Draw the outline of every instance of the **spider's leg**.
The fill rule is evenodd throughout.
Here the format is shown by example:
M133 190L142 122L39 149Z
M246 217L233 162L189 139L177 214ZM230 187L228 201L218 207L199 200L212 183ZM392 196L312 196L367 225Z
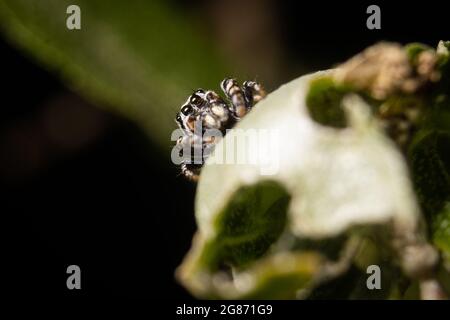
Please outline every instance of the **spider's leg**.
M235 124L236 118L233 110L224 99L221 98L216 92L212 91L208 91L205 95L208 107L204 111L204 125L206 129L216 129L220 130L222 134L225 134L226 130L230 128Z
M227 104L216 92L212 91L207 91L205 95L205 98L210 109L212 114L217 118L218 118L220 122L226 122L229 118L229 109Z
M204 131L210 129L220 129L221 127L221 123L220 119L213 114L210 110L204 110L201 115L200 115Z
M266 93L262 85L255 81L245 81L243 84L244 94L247 102L250 107L252 107L266 96Z
M221 87L226 96L230 100L233 111L236 117L239 119L246 115L249 106L247 105L246 100L244 94L242 90L235 79L226 78L221 82Z
M186 163L182 163L181 166L181 173L188 179L195 182L198 181L200 171L201 167L199 167L196 165Z
M181 166L181 173L188 179L192 181L196 181L204 162L202 156L203 158L203 147L201 137L194 134L184 136L177 141L177 145L180 149L180 155L183 159Z
M216 145L220 141L222 137L214 136L208 136L210 137L205 137L202 148L203 156L203 162L204 164L209 157L210 157L214 150Z

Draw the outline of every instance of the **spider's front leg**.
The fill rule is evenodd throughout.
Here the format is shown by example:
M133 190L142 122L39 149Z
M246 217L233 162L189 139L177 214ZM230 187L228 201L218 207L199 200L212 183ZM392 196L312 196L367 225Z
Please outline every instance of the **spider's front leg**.
M183 160L181 164L181 173L188 179L194 182L198 180L201 170L206 160L210 155L214 147L216 142L214 138L208 138L204 140L199 144L198 142L199 137L194 135L190 136L185 136L181 138L177 144L180 144L183 152L188 151L191 153L187 156L183 154Z
M248 104L251 108L252 107L266 96L266 93L262 85L255 81L245 81L243 84L244 94Z
M196 135L192 134L190 135L185 135L179 139L178 139L176 148L178 148L180 157L183 159L180 165L181 169L181 173L189 180L193 181L197 181L202 167L204 162L202 156L203 158L203 147L201 139Z
M205 127L208 129L216 129L220 130L224 135L226 130L233 126L235 122L235 118L232 116L231 111L228 105L216 92L212 91L206 91L205 98L209 107L205 111L203 117L205 120L209 117L213 117L218 125L211 125L209 120Z
M230 101L236 117L239 119L246 115L253 106L255 104L261 100L266 96L266 92L260 84L254 81L245 81L243 85L243 89L240 87L235 79L226 78L221 82L221 87L227 97Z
M243 90L239 86L236 80L229 78L225 78L221 83L221 88L231 103L231 106L236 117L240 119L245 116L248 111L249 106L245 98Z
M198 181L199 176L201 168L202 167L197 165L186 163L182 163L181 166L181 173L189 180L194 182Z

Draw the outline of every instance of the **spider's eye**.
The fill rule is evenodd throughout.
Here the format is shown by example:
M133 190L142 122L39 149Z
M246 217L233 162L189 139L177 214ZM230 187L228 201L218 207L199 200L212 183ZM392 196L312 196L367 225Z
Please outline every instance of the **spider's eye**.
M193 110L192 106L188 105L186 105L181 108L181 113L186 116L192 113L193 111Z
M195 106L200 106L202 104L202 100L201 97L196 94L193 94L190 99L190 103Z
M179 122L181 122L182 121L181 116L178 112L176 116L176 121Z
M205 92L205 90L201 89L197 89L195 92L195 93L204 94Z

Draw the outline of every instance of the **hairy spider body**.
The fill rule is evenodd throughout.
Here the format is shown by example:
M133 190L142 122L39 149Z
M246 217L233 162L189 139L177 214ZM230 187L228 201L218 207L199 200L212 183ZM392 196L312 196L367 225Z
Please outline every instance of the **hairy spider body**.
M206 130L214 129L220 131L222 135L225 135L227 129L231 129L238 121L248 113L255 104L264 98L266 94L262 86L258 83L254 81L245 81L241 88L235 79L227 78L221 82L221 88L228 100L225 100L215 92L210 90L197 89L185 102L176 116L176 121L178 125L183 132L183 136L177 141L177 147L183 159L181 166L181 173L190 180L197 181L202 166L218 141L215 137L204 137ZM192 155L188 156L181 153L184 150L190 150Z

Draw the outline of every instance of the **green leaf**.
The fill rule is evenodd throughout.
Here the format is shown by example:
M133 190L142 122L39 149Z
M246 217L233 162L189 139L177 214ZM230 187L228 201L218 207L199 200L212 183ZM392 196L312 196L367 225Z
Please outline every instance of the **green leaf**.
M416 64L416 61L419 54L423 51L433 49L428 46L421 43L409 43L411 44L407 44L405 47L406 52L412 65Z
M439 131L428 131L419 132L413 142L409 151L409 160L416 192L421 205L427 219L433 242L443 253L448 270L450 270L450 133Z
M197 87L215 88L225 73L224 65L208 41L207 35L192 25L188 19L165 1L152 0L124 1L80 0L75 2L81 9L81 30L70 30L66 29L66 9L74 1L64 0L0 0L0 22L1 28L8 38L56 74L61 76L68 84L100 105L116 111L136 121L146 129L153 140L166 149L171 145L167 142L174 127L174 115L189 93Z
M219 214L214 222L214 227L218 232L214 240L207 244L205 248L203 262L201 262L213 270L218 270L220 266L224 264L236 268L242 267L250 261L253 261L265 253L271 244L275 242L283 230L286 222L286 214L289 197L285 190L276 184L266 181L264 181L259 184L251 188L243 187L236 191L235 195L224 210L224 214Z
M450 198L450 177L449 173L450 165L450 155L448 151L450 146L450 134L443 132L425 130L417 133L410 147L408 154L409 161L416 192L424 212L431 222L433 220L433 216L443 209L443 207Z
M432 224L433 241L438 248L443 251L445 261L446 259L447 268L450 273L450 202L446 202L443 208L436 216Z
M329 77L323 77L313 80L311 83L311 87L306 98L306 104L311 115L314 120L321 124L341 128L345 127L346 125L345 113L341 106L343 97L350 92L350 88L337 85L333 79Z

